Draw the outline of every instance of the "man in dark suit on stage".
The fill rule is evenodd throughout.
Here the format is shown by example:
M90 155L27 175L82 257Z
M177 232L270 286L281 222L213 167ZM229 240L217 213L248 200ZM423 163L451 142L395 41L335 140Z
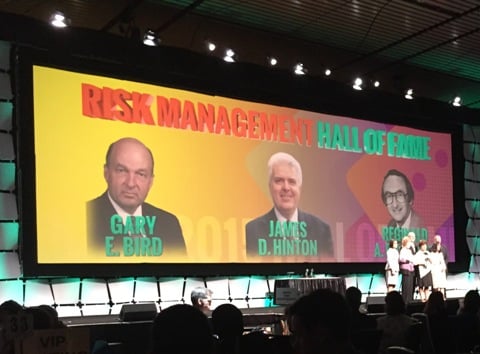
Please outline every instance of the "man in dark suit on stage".
M104 167L104 177L107 183L107 191L97 198L87 202L87 234L89 251L98 251L108 256L170 256L185 254L185 245L181 228L176 216L145 202L146 198L153 183L154 175L154 162L152 153L142 142L133 138L122 138L109 146Z
M247 223L246 228L246 235L247 257L271 257L294 256L313 260L324 259L333 259L333 247L330 226L315 216L298 209L301 194L302 178L302 170L298 161L290 154L279 152L271 156L268 162L269 180L269 188L274 206L269 212Z

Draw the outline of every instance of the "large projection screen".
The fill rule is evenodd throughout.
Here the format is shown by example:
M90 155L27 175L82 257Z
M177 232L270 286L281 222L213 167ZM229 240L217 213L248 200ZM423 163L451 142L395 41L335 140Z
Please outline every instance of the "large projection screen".
M36 264L85 264L95 265L138 264L232 264L385 263L387 241L393 238L399 240L411 230L431 245L434 235L440 234L453 263L455 255L452 155L452 135L448 132L427 131L414 128L200 93L151 84L34 65L32 69L35 172ZM123 138L134 138L150 150L154 161L153 174L121 164L106 170L106 155L110 144ZM106 195L108 179L112 184L115 176L118 189L125 199L138 197L135 184L144 179L145 202L162 210L160 214L144 205L142 214L131 215L112 213L105 217L99 200L107 204L114 197ZM281 187L281 183L290 184L289 177L274 182L267 165L270 156L280 152L293 156L301 167L302 181L295 180L296 186ZM292 220L279 220L273 210L274 201L279 204L298 203L297 212ZM386 192L383 182L387 173L406 177L407 182L394 185ZM395 220L407 216L408 222L399 227ZM104 231L91 225L98 222L108 225ZM121 188L132 188L130 195ZM121 183L118 174L127 176ZM98 202L92 213L91 206Z

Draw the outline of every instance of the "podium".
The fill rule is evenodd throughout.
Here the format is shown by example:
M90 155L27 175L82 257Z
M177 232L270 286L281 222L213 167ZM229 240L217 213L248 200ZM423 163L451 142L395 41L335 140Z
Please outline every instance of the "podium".
M318 289L327 288L344 295L346 290L346 283L344 277L320 277L314 278L299 278L279 279L275 280L274 289L274 303L277 305L287 305L296 300L296 298L309 293ZM291 292L285 289L293 289ZM281 302L280 303L276 301L277 299Z

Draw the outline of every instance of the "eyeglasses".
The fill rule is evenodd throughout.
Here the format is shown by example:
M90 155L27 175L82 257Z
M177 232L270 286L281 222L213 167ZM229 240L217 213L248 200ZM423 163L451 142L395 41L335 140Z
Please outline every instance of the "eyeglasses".
M396 193L388 193L390 192L384 193L384 203L388 205L393 203L394 197L397 202L402 203L406 201L406 197L408 194L401 191L397 191Z

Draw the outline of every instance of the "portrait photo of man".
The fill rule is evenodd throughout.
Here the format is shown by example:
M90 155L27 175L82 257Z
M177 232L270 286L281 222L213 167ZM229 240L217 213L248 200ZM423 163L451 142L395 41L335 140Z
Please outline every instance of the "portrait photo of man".
M405 174L395 169L391 169L386 174L383 180L381 194L382 200L388 211L391 217L390 221L388 223L387 227L399 227L407 229L414 229L423 227L422 218L414 211L413 207L415 194L411 183Z
M290 154L282 152L277 152L270 157L267 164L269 192L273 203L273 208L264 215L254 219L246 224L246 240L247 256L287 256L324 257L329 258L333 257L333 248L331 232L329 225L316 216L303 211L298 208L302 190L302 169L299 162Z
M139 255L156 256L185 253L185 244L180 223L175 215L145 202L154 181L154 160L152 152L140 140L130 137L125 137L114 142L108 147L105 163L103 167L103 175L107 185L106 191L98 197L87 202L87 234L89 251L100 251L107 255L119 255L126 256Z

